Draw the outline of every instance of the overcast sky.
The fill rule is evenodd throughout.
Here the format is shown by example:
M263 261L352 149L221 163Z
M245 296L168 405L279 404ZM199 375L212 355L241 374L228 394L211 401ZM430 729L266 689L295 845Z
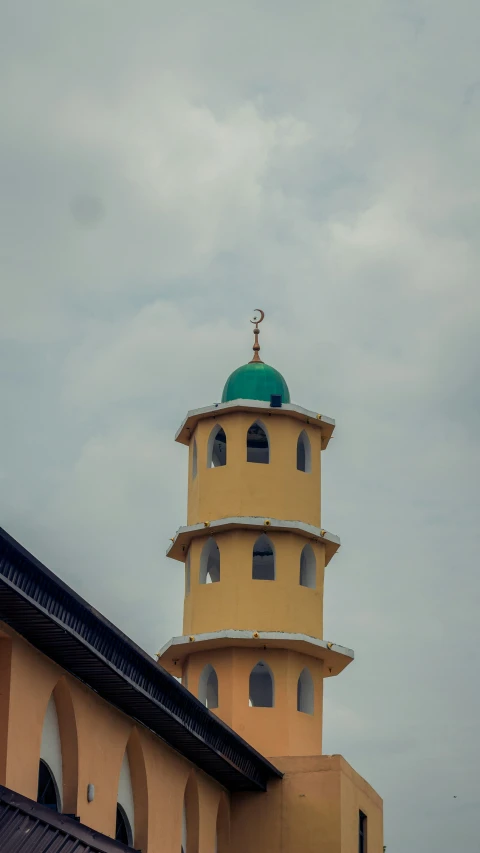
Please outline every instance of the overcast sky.
M341 537L343 547L327 569L324 637L356 650L356 662L326 685L324 752L341 754L384 796L387 853L447 853L478 850L480 801L479 674L479 436L480 11L476 0L315 0L185 0L181 4L154 0L0 0L1 205L0 417L0 524L150 653L181 632L183 568L164 556L168 540L186 519L187 450L174 442L174 433L188 409L217 402L229 372L250 358L252 311L258 306L266 311L261 338L263 358L284 373L294 402L337 419L336 434L323 458L323 527Z

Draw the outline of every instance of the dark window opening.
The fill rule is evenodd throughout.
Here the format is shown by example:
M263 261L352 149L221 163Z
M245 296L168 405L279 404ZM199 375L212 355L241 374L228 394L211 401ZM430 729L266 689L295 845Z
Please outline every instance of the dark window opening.
M274 689L273 674L268 666L264 661L259 661L250 673L249 684L249 703L250 707L274 707Z
M117 802L116 819L116 826L115 839L121 842L127 846L130 846L133 842L131 827L125 812L121 805Z
M316 562L314 553L310 544L306 544L302 550L300 558L300 585L310 588L315 589L316 585Z
M200 584L206 584L220 582L220 552L215 539L211 538L204 546L202 552L200 562L200 574L199 578Z
M257 421L250 426L247 435L247 462L269 464L269 444L266 432L262 426Z
M259 580L265 580L270 581L275 580L275 557L272 543L266 535L262 534L256 541L253 548L252 571L252 579Z
M361 811L359 811L359 853L367 853L367 816Z
M302 431L297 442L297 470L299 470L308 473L311 471L311 448L309 439L305 431Z
M39 767L39 771L37 797L37 802L57 812L59 811L59 799L56 784L52 773L45 762L40 759Z
M217 427L211 434L209 439L208 454L208 467L213 468L224 466L226 465L227 457L227 442L226 435L222 427Z

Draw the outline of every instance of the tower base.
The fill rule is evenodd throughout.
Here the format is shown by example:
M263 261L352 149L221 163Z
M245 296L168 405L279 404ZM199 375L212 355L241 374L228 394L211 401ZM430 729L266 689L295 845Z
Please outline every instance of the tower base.
M269 784L267 793L259 797L245 793L233 798L231 809L231 853L242 853L246 850L260 850L264 853L356 853L360 850L370 853L383 853L383 801L370 785L340 755L275 758L274 763L285 774L283 779ZM359 838L363 832L363 849Z

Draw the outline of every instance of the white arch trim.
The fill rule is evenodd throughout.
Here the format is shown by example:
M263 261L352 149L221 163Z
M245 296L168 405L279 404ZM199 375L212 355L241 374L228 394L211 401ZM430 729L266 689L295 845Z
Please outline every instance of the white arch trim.
M130 769L127 752L125 751L121 767L119 781L117 800L118 804L122 807L129 822L133 840L135 835L134 812L134 803Z
M48 703L43 723L40 758L44 760L52 774L56 784L59 800L59 812L62 812L63 796L63 786L62 757L60 733L57 711L54 696L52 694Z

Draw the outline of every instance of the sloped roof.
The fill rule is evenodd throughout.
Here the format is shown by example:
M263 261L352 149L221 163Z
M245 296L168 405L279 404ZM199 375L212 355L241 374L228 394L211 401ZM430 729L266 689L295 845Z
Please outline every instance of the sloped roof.
M0 786L0 850L4 853L56 853L61 850L61 853L128 853L133 853L131 848L82 824L72 817L60 814L5 787Z
M108 702L150 729L167 743L229 790L266 790L268 779L284 775L213 714L174 678L132 641L27 551L0 527L0 619L7 623L39 650L93 689Z

